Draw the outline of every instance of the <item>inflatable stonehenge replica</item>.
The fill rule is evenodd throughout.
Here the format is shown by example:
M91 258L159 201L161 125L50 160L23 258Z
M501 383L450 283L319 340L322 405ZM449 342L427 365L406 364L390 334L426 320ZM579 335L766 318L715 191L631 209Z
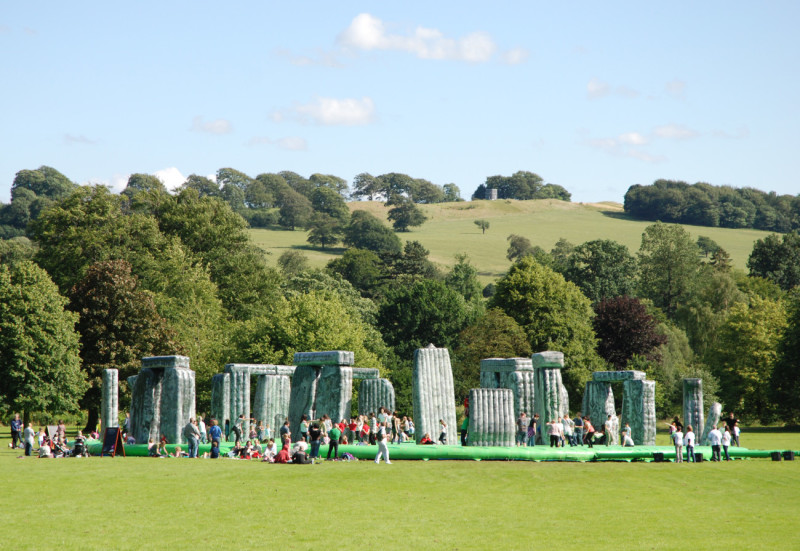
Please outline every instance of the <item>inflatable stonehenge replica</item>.
M354 352L345 351L295 352L293 365L253 364L226 364L222 373L212 376L211 415L222 425L228 420L232 425L240 417L262 421L276 430L288 419L292 434L297 436L302 418L317 419L326 414L333 420L350 419L353 400L353 385L358 381L358 412L364 414L375 412L382 406L394 411L395 395L391 382L381 377L378 369L354 367ZM539 434L545 433L545 423L569 414L569 397L562 381L563 352L543 351L526 358L489 358L480 361L480 388L469 390L469 446L514 446L516 421L522 412L539 415ZM131 434L139 444L165 436L170 443L184 443L183 428L195 414L195 375L186 356L159 356L142 358L140 373L127 379L131 394ZM597 371L586 385L581 409L599 429L611 415L613 431L607 436L610 444L618 444L620 427L628 422L635 445L654 445L656 428L655 401L655 382L647 379L643 371ZM452 369L448 349L430 346L414 351L412 378L413 414L415 421L417 443L427 433L435 440L440 431L440 421L444 421L455 436L457 423ZM708 433L719 421L721 410L719 402L712 404L705 419L701 378L683 379L684 419L700 436L699 444L704 444ZM118 371L108 368L102 375L102 428L118 426ZM622 383L622 415L617 418L612 387L614 383ZM257 382L251 405L252 378Z

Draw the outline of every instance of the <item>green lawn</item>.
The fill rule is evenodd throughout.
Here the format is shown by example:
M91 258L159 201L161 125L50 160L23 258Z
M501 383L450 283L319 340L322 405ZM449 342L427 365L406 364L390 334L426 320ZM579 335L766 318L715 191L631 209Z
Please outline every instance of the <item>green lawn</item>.
M274 548L431 549L791 549L800 546L798 533L800 461L745 460L726 463L553 463L466 461L395 462L390 466L364 461L355 463L329 462L312 466L274 465L246 461L127 458L103 458L51 460L21 459L0 440L0 482L3 488L4 549L96 549ZM800 433L745 432L742 443L763 443L772 449L779 441L794 449L800 448Z
M643 229L652 223L629 220L623 214L620 205L613 203L591 204L569 203L553 200L525 201L502 200L420 205L429 219L426 223L410 232L398 234L402 240L418 240L431 251L430 259L444 267L454 264L454 254L466 253L480 272L482 281L486 283L505 273L511 263L505 257L508 246L507 237L511 234L521 235L548 251L562 237L576 245L594 239L611 239L626 245L633 254L639 249ZM299 230L295 231L252 229L251 234L255 242L271 254L270 261L274 265L281 253L289 249L299 250L308 256L313 266L322 266L344 249L323 251L311 248L306 241L307 232ZM766 236L768 232L744 229L730 229L693 226L684 226L693 237L708 236L729 252L735 267L744 269L755 241ZM352 210L367 210L385 220L387 210L381 203L356 202L348 204ZM491 224L485 234L473 223L478 219L487 219Z

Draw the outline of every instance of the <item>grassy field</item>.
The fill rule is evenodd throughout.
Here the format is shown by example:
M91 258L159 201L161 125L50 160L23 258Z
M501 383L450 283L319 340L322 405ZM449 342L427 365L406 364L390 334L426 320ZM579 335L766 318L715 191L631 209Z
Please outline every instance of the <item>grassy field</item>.
M104 458L49 460L21 459L0 440L0 478L4 516L3 549L100 549L272 548L431 549L757 549L798 548L797 518L799 514L800 461L778 463L766 460L692 464L654 463L560 463L443 461L401 462L378 466L369 461L325 463L311 466L270 465L257 462L132 458ZM745 429L742 439L752 447L774 447L779 440L800 449L800 434L768 431L748 433Z
M590 240L603 238L617 241L627 246L633 254L639 249L643 229L652 223L631 220L624 216L621 205L614 203L589 204L569 203L553 200L524 201L500 200L424 205L419 205L428 217L426 223L410 232L398 234L402 240L418 240L431 251L430 259L444 267L454 264L454 255L465 252L479 271L483 282L487 283L505 273L511 263L505 257L508 246L507 237L511 234L521 235L548 251L562 237L577 245ZM333 249L325 252L311 248L306 241L307 233L299 230L295 231L252 229L251 234L256 243L271 253L270 262L275 263L282 252L291 249L303 251L314 266L321 266L342 253L343 249ZM755 241L766 236L768 232L744 229L732 229L685 226L693 237L708 236L730 253L734 266L744 269ZM351 210L367 210L385 220L387 208L376 202L354 202L349 204ZM473 223L478 219L487 219L491 225L485 234Z

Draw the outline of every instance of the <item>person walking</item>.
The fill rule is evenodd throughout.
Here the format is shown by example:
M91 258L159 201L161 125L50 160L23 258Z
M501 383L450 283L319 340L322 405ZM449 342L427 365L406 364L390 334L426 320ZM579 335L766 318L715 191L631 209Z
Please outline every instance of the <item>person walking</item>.
M379 450L375 458L375 463L379 464L382 455L386 464L391 464L390 459L388 446L386 440L386 431L384 425L380 424L378 427L375 438L379 447Z
M711 461L721 461L720 455L721 451L722 435L720 431L718 430L717 425L713 425L713 429L708 433L708 439L712 449L712 456Z

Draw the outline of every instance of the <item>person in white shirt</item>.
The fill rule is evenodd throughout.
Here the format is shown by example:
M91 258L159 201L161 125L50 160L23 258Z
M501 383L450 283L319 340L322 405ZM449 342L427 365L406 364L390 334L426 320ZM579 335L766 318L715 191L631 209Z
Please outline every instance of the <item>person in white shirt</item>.
M712 449L712 461L721 461L720 453L721 451L722 434L718 429L716 425L713 425L713 429L708 433L708 439Z
M625 426L622 432L623 442L623 447L634 447L635 444L632 438L632 431L629 423L625 423Z
M574 432L574 422L565 414L562 420L562 424L563 432L571 447L575 446L576 444Z
M722 435L721 442L726 462L731 460L731 459L728 453L728 449L730 445L731 441L731 434L728 428L726 427Z
M672 437L675 448L676 460L675 458L676 463L683 462L683 456L682 451L684 440L684 436L683 432L679 428L672 433Z
M202 417L198 417L198 421L197 424L200 434L200 440L204 445L206 442L207 438L206 425Z
M696 460L694 453L695 435L691 425L687 425L686 430L684 437L684 446L686 447L687 459L690 462L695 462Z

